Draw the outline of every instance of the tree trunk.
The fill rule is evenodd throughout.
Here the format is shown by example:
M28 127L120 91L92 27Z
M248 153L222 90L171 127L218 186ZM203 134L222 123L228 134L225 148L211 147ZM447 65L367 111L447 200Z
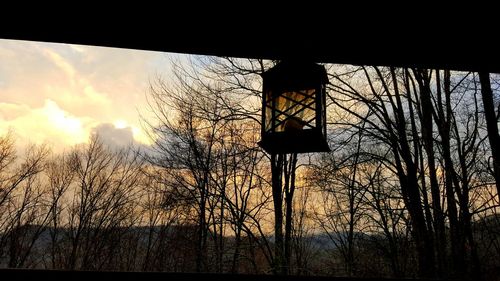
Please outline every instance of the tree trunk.
M285 177L285 196L286 205L285 222L284 261L284 267L282 273L286 275L290 273L291 254L291 248L292 240L291 242L292 229L293 207L293 197L295 189L295 174L297 159L297 154L293 152L290 156L286 170Z
M458 221L458 213L453 186L453 179L455 176L455 172L453 162L451 156L450 131L450 126L452 118L451 100L450 71L445 71L444 76L445 108L446 109L441 108L442 120L440 120L440 132L442 143L443 156L445 164L445 183L446 197L450 228L450 232L451 252L453 264L453 271L457 276L455 277L461 276L465 267L464 253L460 250L462 247L459 240L461 236Z
M422 120L421 119L422 136L427 157L427 161L429 173L432 202L433 217L436 242L438 273L440 276L444 268L446 239L445 237L444 215L441 206L441 199L439 187L437 179L436 170L434 150L433 131L433 119L432 121L433 107L431 97L430 78L426 70L415 70L416 78L420 89Z
M499 198L500 200L500 138L498 128L498 122L496 116L494 105L493 97L493 93L491 87L489 73L483 72L479 72L479 76L481 85L481 90L484 109L487 126L488 136L491 148L493 161L493 171Z
M238 273L239 267L240 246L241 242L241 228L238 224L237 229L235 236L235 244L234 248L233 259L231 269L231 273L234 274Z
M427 278L434 277L435 269L434 250L426 223L418 184L417 167L412 157L408 139L406 135L406 121L400 95L396 76L394 68L391 68L391 74L394 87L394 96L396 103L391 98L391 102L394 112L396 123L396 134L392 136L393 148L394 155L398 172L398 176L405 201L410 215L413 228L412 232L416 243L419 265L419 272L421 277ZM401 157L405 164L404 169L401 161ZM385 86L387 90L389 86Z
M275 238L274 261L273 270L274 274L281 274L284 260L283 257L284 252L283 245L284 247L283 238L283 227L282 192L282 178L283 164L284 154L271 154L272 178L272 191L274 207L274 218L275 222L274 229Z
M205 269L204 264L205 266L205 256L206 236L207 232L206 231L206 198L204 189L200 190L201 195L199 208L200 214L198 219L197 236L196 259L196 272L203 272Z

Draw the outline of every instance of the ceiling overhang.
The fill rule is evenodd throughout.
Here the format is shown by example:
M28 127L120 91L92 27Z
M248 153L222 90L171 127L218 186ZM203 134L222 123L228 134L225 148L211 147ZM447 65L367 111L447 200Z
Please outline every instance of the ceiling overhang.
M314 37L307 39L307 31L297 32L291 29L276 33L276 28L265 31L261 34L245 32L233 33L213 25L204 29L186 28L178 29L158 28L145 32L137 28L118 25L110 27L86 29L82 28L66 29L32 27L13 31L6 29L0 31L0 38L89 45L192 54L248 58L276 59L291 58L307 59L320 63L328 63L406 67L418 67L434 69L445 69L465 71L483 71L500 74L500 56L494 45L478 41L470 42L443 37L424 40L409 36L394 39L367 32L360 33L356 36L332 33L331 37L325 35L320 38Z

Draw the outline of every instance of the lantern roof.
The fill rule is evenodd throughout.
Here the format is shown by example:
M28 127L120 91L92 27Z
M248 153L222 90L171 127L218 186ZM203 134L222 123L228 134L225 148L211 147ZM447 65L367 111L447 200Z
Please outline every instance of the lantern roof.
M313 88L320 84L324 84L328 83L328 77L324 66L310 61L294 60L284 60L262 74L266 88L279 92L284 91L302 89Z

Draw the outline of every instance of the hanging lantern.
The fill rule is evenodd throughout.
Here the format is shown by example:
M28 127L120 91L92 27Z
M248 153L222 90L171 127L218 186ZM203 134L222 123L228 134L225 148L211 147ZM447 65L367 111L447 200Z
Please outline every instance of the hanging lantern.
M326 138L326 86L328 80L325 68L320 65L309 62L302 62L284 61L263 73L262 121L260 146L268 153L294 153L323 152L330 151Z

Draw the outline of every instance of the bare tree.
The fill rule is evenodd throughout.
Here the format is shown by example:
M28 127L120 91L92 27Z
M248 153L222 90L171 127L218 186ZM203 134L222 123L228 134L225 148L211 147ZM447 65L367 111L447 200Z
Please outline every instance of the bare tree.
M377 150L363 148L363 153L374 161L378 161L386 171L399 179L401 197L410 217L411 231L418 255L421 276L462 276L467 273L478 275L480 264L471 227L475 204L479 202L494 202L483 193L483 199L471 198L471 194L476 194L474 190L488 183L483 168L489 166L479 159L486 154L483 143L488 134L481 128L484 121L480 116L477 80L474 74L435 70L382 68L350 67L348 71L332 75L332 102L336 119L333 124L344 130L335 137L352 142L358 130L362 130L367 143ZM383 214L380 204L368 204L370 209L374 209L379 216ZM383 198L375 196L375 189L369 188L370 198ZM384 223L380 227L388 230Z
M321 199L318 209L315 210L315 215L316 221L325 234L327 234L331 242L341 254L342 263L344 266L344 271L347 276L355 276L357 267L356 257L356 240L359 239L359 228L363 215L362 204L365 191L360 185L358 172L360 156L360 145L362 141L362 137L360 136L352 154L345 155L344 157L331 154L320 158L320 162L311 171L311 176L310 180L314 182L314 185L320 189ZM343 159L339 161L336 159Z
M216 185L221 199L220 214L218 221L220 225L219 232L218 262L222 263L224 249L223 244L223 226L228 223L234 234L234 247L230 271L234 273L238 272L241 259L245 257L248 262L252 260L242 252L244 234L252 236L252 221L261 224L258 220L252 219L258 217L266 206L270 198L263 189L266 185L265 172L263 165L264 156L256 146L256 133L259 129L253 123L240 121L227 125L224 135L219 139L219 146L217 150L216 157L219 164L211 173L212 180ZM267 237L259 235L262 242L268 244ZM228 215L224 216L224 212L227 208ZM253 270L258 271L256 263Z
M481 89L484 112L487 125L488 135L489 140L491 149L492 157L493 174L496 182L497 191L500 197L500 148L498 147L500 142L500 137L497 124L500 116L499 109L495 114L495 106L493 96L493 92L491 86L490 78L490 74L483 72L479 72L479 77L481 85Z
M314 194L313 187L306 184L297 189L296 201L294 204L294 214L292 228L292 249L291 253L293 259L290 264L290 273L296 275L312 275L316 274L317 269L315 268L318 264L315 258L320 253L320 247L314 244L315 242L315 232L313 220L313 213L312 211L315 201L311 200Z
M64 200L63 196L66 194L75 177L75 173L72 168L72 164L68 162L72 159L65 153L48 160L46 173L47 177L47 183L49 191L49 197L48 201L51 205L50 214L49 231L51 240L50 255L50 264L49 268L55 269L64 267L61 253L66 250L62 248L63 230L61 228L65 223L62 219L62 214L68 204Z
M423 276L434 276L434 249L432 241L432 231L427 224L422 205L422 193L418 184L418 155L413 152L420 145L409 137L413 135L407 129L412 126L407 105L403 103L404 97L409 94L405 93L404 80L402 81L394 68L382 69L375 67L371 69L363 67L354 70L355 77L359 79L365 79L364 87L354 87L348 83L340 76L333 76L330 80L335 81L333 90L340 96L330 99L335 106L347 113L346 122L336 122L342 126L348 125L363 129L364 135L389 148L391 152L391 157L379 158L389 166L399 179L403 199L411 217L413 235L418 253L420 273Z
M163 168L170 186L174 187L177 193L192 204L197 226L196 271L207 271L207 241L209 233L209 223L210 215L214 209L214 205L210 206L211 200L218 200L216 196L209 197L212 186L210 175L212 169L216 163L214 156L217 143L217 138L226 121L222 117L220 101L211 97L197 88L178 73L177 88L169 88L159 79L156 86L151 87L149 98L150 111L154 114L156 121L146 121L152 137L155 141L152 154L149 158L149 163Z
M146 235L141 269L145 271L158 270L169 270L176 271L176 259L178 252L186 251L179 245L174 244L183 242L173 240L174 234L184 224L182 215L184 206L182 201L177 198L175 192L168 189L162 176L161 170L155 167L150 166L144 169L146 174L143 193L142 194L141 205L143 220L147 230L139 235Z
M0 230L0 257L3 257L7 250L8 267L15 267L23 266L27 261L36 240L42 232L48 219L45 210L42 209L43 203L42 197L44 192L40 183L40 175L45 167L45 161L50 151L45 146L29 146L21 159L16 155L14 139L9 133L7 135L0 138Z
M97 136L92 136L88 145L72 151L70 163L75 175L73 185L74 189L69 194L68 210L63 214L67 215L65 225L69 247L68 255L66 257L65 267L71 269L93 269L100 270L112 263L117 247L115 243L134 222L129 220L134 212L134 204L137 192L136 188L140 179L140 160L138 154L132 154L128 151L113 151L106 148Z

